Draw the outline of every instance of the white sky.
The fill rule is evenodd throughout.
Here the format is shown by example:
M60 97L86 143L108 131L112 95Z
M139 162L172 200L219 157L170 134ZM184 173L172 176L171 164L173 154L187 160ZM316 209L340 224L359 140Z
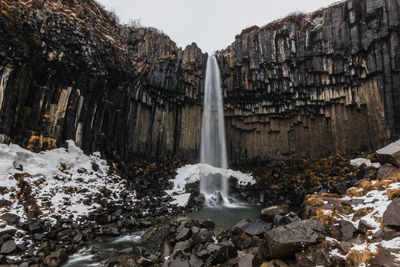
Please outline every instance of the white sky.
M231 44L234 40L235 35L240 33L242 29L255 25L262 26L276 19L281 18L295 11L311 12L322 7L326 7L337 1L334 0L217 0L96 0L105 6L109 10L114 10L121 20L122 23L126 23L131 19L140 19L142 25L158 28L168 35L178 46L183 47L194 42L205 52L212 52L226 47Z

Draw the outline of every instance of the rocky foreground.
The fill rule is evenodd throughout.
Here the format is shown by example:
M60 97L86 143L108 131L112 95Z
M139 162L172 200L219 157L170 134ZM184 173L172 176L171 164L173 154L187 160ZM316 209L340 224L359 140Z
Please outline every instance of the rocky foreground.
M215 228L215 224L209 220L183 220L157 226L149 229L142 237L142 241L155 241L160 245L156 251L148 255L148 265L177 266L281 266L400 266L400 236L398 231L400 224L400 169L388 164L366 166L364 163L361 167L366 175L362 179L356 182L356 186L349 188L344 195L329 193L310 194L306 196L299 213L289 212L285 206L271 206L262 210L258 220L242 220L231 229Z
M92 247L91 252L101 265L110 266L244 266L400 266L399 210L400 206L400 171L395 153L377 154L379 160L391 162L381 166L371 154L369 159L346 160L339 156L330 157L304 164L305 168L301 170L294 162L277 162L275 167L255 169L253 183L245 173L230 171L230 187L233 197L263 206L259 219L238 221L232 229L218 228L212 220L176 218L178 214L201 207L198 191L197 169L202 166L189 165L179 169L176 177L175 172L180 163L136 163L135 173L119 176L116 172L119 166L108 163L97 154L86 155L71 141L66 149L61 148L39 153L30 152L15 145L0 144L1 195L0 202L0 263L12 266L60 266L77 250L84 247ZM93 244L107 238L128 235L139 230L144 231L138 244L122 249L112 247L113 255L107 256ZM191 169L187 183L175 183L184 170ZM184 205L177 200L183 193L189 195Z

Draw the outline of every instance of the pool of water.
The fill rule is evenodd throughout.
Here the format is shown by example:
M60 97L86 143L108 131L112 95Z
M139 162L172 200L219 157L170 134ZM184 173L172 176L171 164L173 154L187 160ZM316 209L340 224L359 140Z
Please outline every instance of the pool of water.
M195 218L200 219L210 219L214 221L217 227L228 229L232 228L236 223L243 219L259 219L259 215L262 208L262 206L238 205L230 207L221 206L219 207L206 207L198 211L190 213L185 215L186 218L195 219Z

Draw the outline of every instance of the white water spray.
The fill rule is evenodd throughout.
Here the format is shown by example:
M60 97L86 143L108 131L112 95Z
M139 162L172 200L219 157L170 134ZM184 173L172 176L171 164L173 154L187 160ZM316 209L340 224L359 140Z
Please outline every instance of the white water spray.
M224 119L223 108L223 102L221 88L221 78L217 60L216 60L215 56L209 56L207 62L204 95L204 105L202 127L201 146L200 157L201 163L205 163L217 167L225 169L228 169L227 158ZM202 175L200 182L200 191L205 197L207 206L214 206L229 203L228 198L228 191L227 178L217 174L213 175L207 174L209 175Z

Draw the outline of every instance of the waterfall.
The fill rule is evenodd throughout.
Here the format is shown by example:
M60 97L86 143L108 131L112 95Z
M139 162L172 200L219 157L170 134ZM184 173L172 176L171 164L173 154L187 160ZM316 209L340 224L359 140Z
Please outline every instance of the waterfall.
M224 169L228 169L227 158L224 119L223 108L223 102L221 88L221 78L217 60L215 56L209 56L207 62L206 74L204 92L204 105L202 127L200 158L201 162L207 164ZM217 174L212 175L202 175L200 182L200 191L205 197L207 206L213 206L223 204L227 202L228 192L227 177Z

